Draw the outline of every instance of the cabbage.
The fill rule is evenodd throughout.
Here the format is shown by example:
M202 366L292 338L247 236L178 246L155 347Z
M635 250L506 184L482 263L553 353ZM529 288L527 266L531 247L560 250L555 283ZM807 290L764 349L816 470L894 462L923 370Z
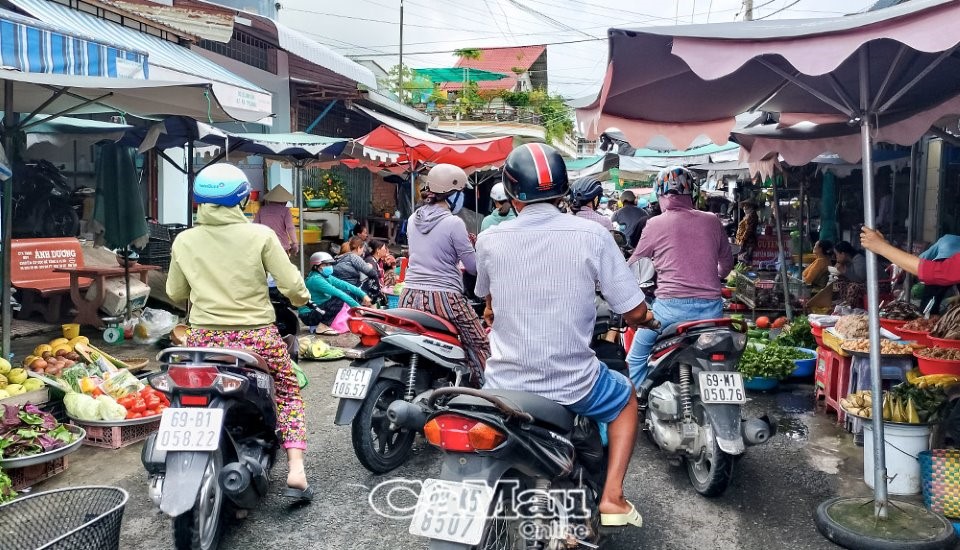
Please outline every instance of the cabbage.
M113 398L107 395L101 395L95 400L98 402L99 414L100 418L107 421L122 420L127 416L127 411L123 406L118 404Z
M64 402L67 412L69 416L78 420L96 421L100 419L99 404L93 397L83 394L72 392L65 395Z

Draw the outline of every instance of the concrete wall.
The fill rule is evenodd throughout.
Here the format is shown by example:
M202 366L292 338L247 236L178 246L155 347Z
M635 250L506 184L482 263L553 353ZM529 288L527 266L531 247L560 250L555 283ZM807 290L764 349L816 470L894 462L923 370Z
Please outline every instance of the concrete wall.
M937 240L938 236L939 199L941 182L943 177L942 168L942 152L943 142L938 139L929 141L925 159L925 165L924 178L920 183L923 188L923 209L922 214L923 226L919 237L924 241L931 243Z

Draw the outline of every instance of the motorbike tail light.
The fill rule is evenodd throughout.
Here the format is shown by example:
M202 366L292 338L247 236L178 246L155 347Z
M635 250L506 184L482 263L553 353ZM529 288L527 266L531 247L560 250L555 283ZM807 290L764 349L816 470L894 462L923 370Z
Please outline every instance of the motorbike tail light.
M186 394L180 396L180 404L184 406L191 406L204 407L209 404L209 397L206 395L192 395Z
M149 384L155 389L161 392L168 394L173 390L174 384L170 377L165 373L161 373L150 377Z
M380 341L381 333L362 319L357 317L350 317L347 322L350 332L359 336L361 345L368 347L376 345Z
M218 389L223 393L230 393L238 391L244 388L247 381L245 378L223 373L219 375L219 376L215 384Z
M213 387L221 373L218 368L213 366L202 366L172 365L167 369L167 374L176 386L180 388L190 388L195 389Z
M424 434L429 443L446 451L463 452L483 451L492 450L500 446L506 439L506 435L499 430L482 422L457 415L441 415L429 421L424 428Z
M711 355L711 361L720 362L720 361L724 361L726 357L724 354L720 353L716 353Z

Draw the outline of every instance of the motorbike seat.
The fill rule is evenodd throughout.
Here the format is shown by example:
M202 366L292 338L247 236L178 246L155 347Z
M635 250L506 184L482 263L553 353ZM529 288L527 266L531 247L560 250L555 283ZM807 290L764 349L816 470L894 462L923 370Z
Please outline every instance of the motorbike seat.
M419 324L428 330L455 335L459 334L457 328L447 320L440 317L423 311L406 308L399 308L387 310L386 314L409 320Z
M573 428L575 415L565 407L552 400L533 394L524 392L507 390L484 390L484 392L499 398L515 409L531 414L537 424L562 434L570 433ZM495 409L494 405L481 398L465 395L461 395L454 398L448 403L451 408L470 408Z

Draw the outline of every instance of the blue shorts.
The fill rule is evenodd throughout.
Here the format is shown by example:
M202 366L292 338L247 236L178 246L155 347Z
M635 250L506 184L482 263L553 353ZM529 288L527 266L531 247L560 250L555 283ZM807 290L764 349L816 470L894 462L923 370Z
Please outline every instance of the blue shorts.
M599 423L609 423L616 419L628 403L634 390L632 384L625 376L618 372L610 370L605 364L600 363L600 374L589 394L578 402L567 406L568 409L577 414L591 419Z

